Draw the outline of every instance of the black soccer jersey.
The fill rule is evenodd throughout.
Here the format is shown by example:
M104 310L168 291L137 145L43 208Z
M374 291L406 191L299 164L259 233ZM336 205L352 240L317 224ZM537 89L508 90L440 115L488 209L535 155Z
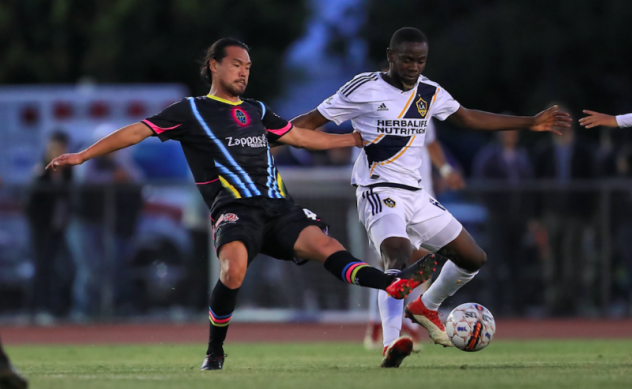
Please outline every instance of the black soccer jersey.
M264 103L249 98L235 103L208 94L208 96L186 98L168 107L160 113L141 121L146 125L163 141L172 139L180 142L186 158L199 190L211 211L228 203L258 196L273 198L287 198L287 191L277 170L267 140L275 141L292 129L292 124L272 112Z

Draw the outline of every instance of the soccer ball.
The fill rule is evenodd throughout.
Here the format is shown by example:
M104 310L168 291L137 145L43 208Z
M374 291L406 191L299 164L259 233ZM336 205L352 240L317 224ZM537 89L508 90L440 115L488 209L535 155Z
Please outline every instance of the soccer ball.
M445 329L454 346L461 350L470 352L479 351L489 345L496 331L496 325L493 316L489 310L480 304L474 303L466 303L460 305L452 310L446 321Z

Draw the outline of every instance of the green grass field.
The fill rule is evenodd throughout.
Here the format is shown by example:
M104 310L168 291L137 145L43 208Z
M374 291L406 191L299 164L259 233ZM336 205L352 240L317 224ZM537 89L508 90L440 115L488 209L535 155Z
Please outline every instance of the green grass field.
M31 346L9 347L9 351L15 363L30 380L33 388L87 389L92 388L142 389L147 388L258 388L324 388L328 389L373 388L468 388L632 388L632 340L614 340L610 341L528 341L520 342L498 341L479 353L470 353L427 345L423 351L407 358L400 369L379 369L380 352L367 352L358 344L319 344L303 345L241 344L227 346L228 356L224 371L202 373L199 368L203 358L204 347L187 345L113 346Z

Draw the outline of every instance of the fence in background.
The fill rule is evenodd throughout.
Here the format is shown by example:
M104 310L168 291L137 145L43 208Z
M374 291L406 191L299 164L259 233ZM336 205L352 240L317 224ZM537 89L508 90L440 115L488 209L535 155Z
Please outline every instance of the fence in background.
M63 235L45 237L45 231L33 227L33 215L26 217L32 187L4 185L0 190L0 317L7 319L46 321L57 318L81 321L139 318L162 320L191 320L205 316L209 286L218 275L217 261L211 248L212 234L207 213L195 186L186 184L153 183L140 186L98 186L70 188L68 222ZM477 278L446 302L447 307L466 301L476 301L488 306L497 316L628 315L631 304L632 288L632 181L572 182L563 186L550 182L534 182L518 186L495 182L470 182L465 192L440 194L439 199L462 223L488 253L488 262ZM368 290L341 283L315 263L300 266L260 256L251 265L240 294L235 320L361 321L367 317ZM349 169L296 170L284 168L282 174L295 201L316 213L331 226L330 233L356 256L377 264L377 256L368 246L365 233L357 218L354 190L348 183ZM103 212L88 217L79 213L79 204L89 193L100 202ZM36 273L45 256L49 261L47 274ZM48 187L39 190L53 192L61 189ZM124 208L116 201L130 203Z

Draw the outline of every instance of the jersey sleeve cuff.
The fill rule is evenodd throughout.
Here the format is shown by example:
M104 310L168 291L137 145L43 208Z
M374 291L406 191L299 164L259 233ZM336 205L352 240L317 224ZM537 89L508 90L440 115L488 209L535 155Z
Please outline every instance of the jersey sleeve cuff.
M615 117L617 124L620 128L628 127L632 127L632 113L628 114L622 115L619 115Z
M147 119L145 119L140 122L142 123L151 129L154 133L154 135L159 137L163 142L169 139L170 138L165 135L161 135L166 131L173 130L181 126L183 124L179 124L175 126L169 127L160 127L151 122Z
M317 109L322 116L329 121L333 122L337 125L340 125L343 121L331 115L330 114L322 104L318 106L317 105Z
M433 116L435 117L441 121L445 121L448 117L457 112L460 107L461 107L459 103L455 101L455 104L450 108L452 109L447 110L443 113Z
M278 129L267 129L267 131L279 137L281 137L291 130L293 127L292 123L289 123L288 121L287 125L282 128Z

